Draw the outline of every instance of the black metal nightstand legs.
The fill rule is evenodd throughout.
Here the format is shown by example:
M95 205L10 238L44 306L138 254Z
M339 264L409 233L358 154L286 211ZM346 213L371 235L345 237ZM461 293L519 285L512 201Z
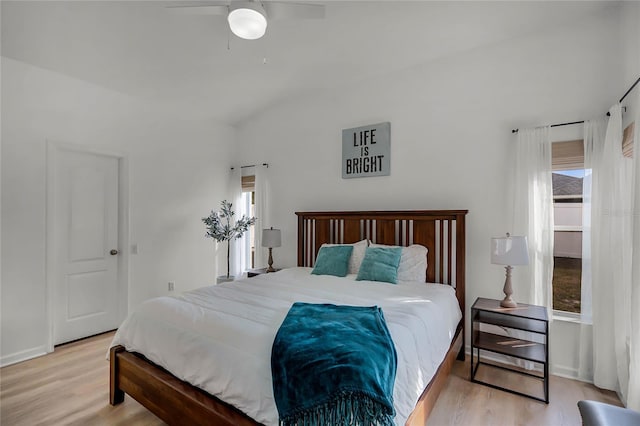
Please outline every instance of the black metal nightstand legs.
M549 403L549 333L548 320L546 308L534 305L520 304L515 308L505 308L500 306L500 301L491 299L478 298L471 309L471 349L470 380L490 387L533 399L542 402ZM518 389L499 385L477 377L480 365L501 370L531 378L541 381L543 386L543 397L528 393ZM537 374L505 364L491 363L483 361L481 351L515 358L534 363L542 367L542 371L538 370ZM503 335L502 331L507 331L507 335ZM495 335L494 331L501 333Z

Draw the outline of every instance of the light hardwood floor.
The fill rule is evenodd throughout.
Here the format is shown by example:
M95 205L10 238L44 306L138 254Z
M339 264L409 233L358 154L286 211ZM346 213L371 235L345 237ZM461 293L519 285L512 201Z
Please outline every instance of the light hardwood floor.
M115 407L109 406L109 364L106 359L107 349L115 333L111 332L58 347L51 354L0 369L0 426L25 425L160 425L165 424L130 397L126 397L124 403Z
M123 403L115 407L110 406L108 402L109 363L104 358L114 333L107 333L81 341L58 347L52 354L0 369L0 422L1 426L24 425L163 425L160 420L128 396ZM564 426L581 424L576 404L580 399L592 399L620 405L620 402L614 393L600 390L589 384L552 376L550 384L550 395L551 401L549 405L473 383L468 381L469 363L456 362L453 372L428 421L427 426L454 425L474 426L491 425L535 425Z
M469 356L466 362L457 362L453 369L446 386L439 397L434 410L428 419L427 426L463 425L476 426L517 425L546 426L578 426L582 424L577 405L578 400L588 399L600 401L616 405L622 405L615 392L601 390L590 384L550 375L550 403L547 404L475 383L469 382ZM527 393L537 393L542 397L542 384L536 380L526 383L528 379L520 375L490 368L491 382L521 389ZM481 379L489 381L487 374Z

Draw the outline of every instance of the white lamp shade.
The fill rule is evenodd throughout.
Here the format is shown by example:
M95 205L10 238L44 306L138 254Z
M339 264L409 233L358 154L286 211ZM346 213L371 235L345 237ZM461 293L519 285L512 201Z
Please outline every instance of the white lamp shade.
M230 11L227 18L231 31L237 36L244 39L252 40L261 38L265 34L267 25L266 13L259 3L251 2L232 2L230 6Z
M527 238L526 236L509 236L507 237L491 238L491 264L506 265L512 266L515 265L527 265L529 261Z
M276 229L270 228L272 229L263 229L262 234L262 247L269 247L267 248L280 247L281 245L281 233L280 229Z

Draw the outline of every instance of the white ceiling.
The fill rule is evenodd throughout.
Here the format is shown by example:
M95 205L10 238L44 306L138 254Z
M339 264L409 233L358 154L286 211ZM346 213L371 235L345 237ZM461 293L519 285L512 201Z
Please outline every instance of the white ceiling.
M2 0L2 55L134 96L182 108L196 115L236 125L274 104L290 98L330 88L338 88L375 75L388 73L456 53L539 31L543 31L599 13L614 2L459 2L399 1L311 2L327 4L325 20L270 21L265 38L255 41L242 40L230 35L224 17L171 15L164 7L182 2L142 1L6 1ZM184 2L193 5L207 2Z

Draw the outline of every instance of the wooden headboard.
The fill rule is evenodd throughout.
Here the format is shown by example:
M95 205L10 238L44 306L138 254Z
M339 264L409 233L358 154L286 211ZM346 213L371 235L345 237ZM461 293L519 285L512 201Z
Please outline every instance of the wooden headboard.
M298 266L313 266L319 248L323 243L339 244L356 242L366 238L373 243L404 246L420 244L428 248L427 263L427 282L447 284L454 287L463 315L465 304L465 217L468 210L409 210L405 211L357 211L335 212L296 212L298 219Z

